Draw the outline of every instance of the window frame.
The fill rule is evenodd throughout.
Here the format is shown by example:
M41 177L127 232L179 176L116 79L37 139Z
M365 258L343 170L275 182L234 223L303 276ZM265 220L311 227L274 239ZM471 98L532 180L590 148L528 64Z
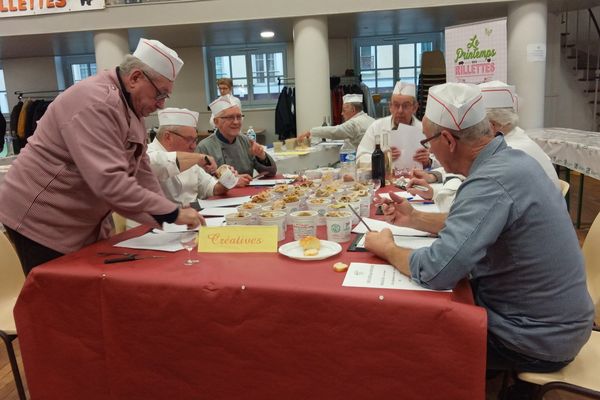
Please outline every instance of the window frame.
M444 50L443 46L444 44L443 32L429 32L431 33L414 34L410 34L394 36L359 38L354 38L354 59L357 73L362 75L360 48L368 46L375 46L392 45L392 56L393 60L392 71L392 79L394 84L401 79L400 74L400 70L407 70L412 68L414 73L414 84L418 86L418 78L421 66L419 57L417 57L417 46L413 46L414 52L414 65L411 67L400 67L399 45L406 44L412 44L432 42L432 50ZM390 68L377 68L377 56L373 55L375 58L374 68L368 70L375 72L376 77L379 71L386 71ZM386 97L390 97L393 89L393 84L392 89L381 93L378 88L369 88Z
M216 58L225 56L229 57L243 55L246 63L246 75L248 94L246 99L240 99L244 108L255 108L274 107L277 102L277 98L271 99L255 99L254 94L254 82L252 66L252 56L255 55L269 53L282 53L282 63L283 69L281 75L273 75L274 78L287 76L287 43L271 43L267 44L250 44L246 46L208 46L204 48L205 53L205 57L207 88L206 92L208 105L220 95L216 83ZM265 62L267 69L267 77L265 78L268 82L269 77L268 72L268 57L266 57ZM278 93L282 88L278 86L278 90L272 93ZM235 81L237 77L230 77Z
M96 74L98 71L96 60L94 54L85 54L87 55L60 56L60 62L64 79L65 88L72 86L75 83L72 71L72 66L79 64L87 64L90 69L92 64L96 64Z
M0 112L6 116L10 115L10 106L8 100L8 92L7 90L5 78L2 64L0 62L0 72L2 72L1 76L2 78L2 83L4 87L4 90L0 90L0 96L4 95L6 100L6 107L7 109L5 110L0 107ZM1 107L1 102L0 105Z

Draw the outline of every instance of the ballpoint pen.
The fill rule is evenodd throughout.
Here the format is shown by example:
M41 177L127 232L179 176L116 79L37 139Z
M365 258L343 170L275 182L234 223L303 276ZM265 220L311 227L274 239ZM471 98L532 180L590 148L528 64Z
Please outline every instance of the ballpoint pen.
M107 259L104 260L104 264L110 264L115 263L132 261L144 259L159 258L163 258L166 256L162 256L152 255L142 256L135 254L130 254L125 256Z
M373 232L371 228L367 225L363 219L354 209L350 204L348 204L348 208L356 215L361 223L364 224L364 225L369 232Z

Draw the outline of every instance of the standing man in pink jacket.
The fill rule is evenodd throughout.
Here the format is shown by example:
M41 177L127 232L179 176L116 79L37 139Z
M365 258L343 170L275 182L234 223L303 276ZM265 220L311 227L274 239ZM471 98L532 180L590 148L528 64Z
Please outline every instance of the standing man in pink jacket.
M0 220L14 244L26 274L35 266L76 250L107 237L110 230L110 218L113 211L138 222L157 226L164 222L177 223L195 227L204 221L195 210L181 208L165 198L157 179L152 173L146 153L147 144L144 117L164 106L173 88L173 82L184 63L174 51L157 41L141 38L134 55L128 55L116 69L103 71L72 86L53 101L39 123L35 132L8 172L0 191Z

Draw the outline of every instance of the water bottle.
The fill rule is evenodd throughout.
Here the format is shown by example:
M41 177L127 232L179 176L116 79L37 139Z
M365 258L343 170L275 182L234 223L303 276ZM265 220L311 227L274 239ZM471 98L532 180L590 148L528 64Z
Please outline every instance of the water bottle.
M4 138L5 142L4 146L6 150L6 154L5 155L6 157L15 155L14 154L14 148L13 143L14 137L9 133L7 133Z
M256 134L252 126L250 126L246 134L249 139L253 141L256 141Z
M340 174L344 177L347 175L352 177L352 179L356 179L356 149L347 138L340 150Z

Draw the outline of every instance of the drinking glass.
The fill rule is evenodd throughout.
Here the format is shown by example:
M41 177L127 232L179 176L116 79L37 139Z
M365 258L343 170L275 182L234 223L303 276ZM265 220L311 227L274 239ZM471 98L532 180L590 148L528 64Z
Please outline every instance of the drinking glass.
M184 261L184 265L189 266L199 262L199 260L191 258L191 252L197 244L197 240L198 232L187 232L182 234L180 238L180 242L184 248L188 251L188 260Z
M368 182L368 186L371 192L370 194L373 196L374 196L376 192L381 186L381 180L379 179L369 179Z

